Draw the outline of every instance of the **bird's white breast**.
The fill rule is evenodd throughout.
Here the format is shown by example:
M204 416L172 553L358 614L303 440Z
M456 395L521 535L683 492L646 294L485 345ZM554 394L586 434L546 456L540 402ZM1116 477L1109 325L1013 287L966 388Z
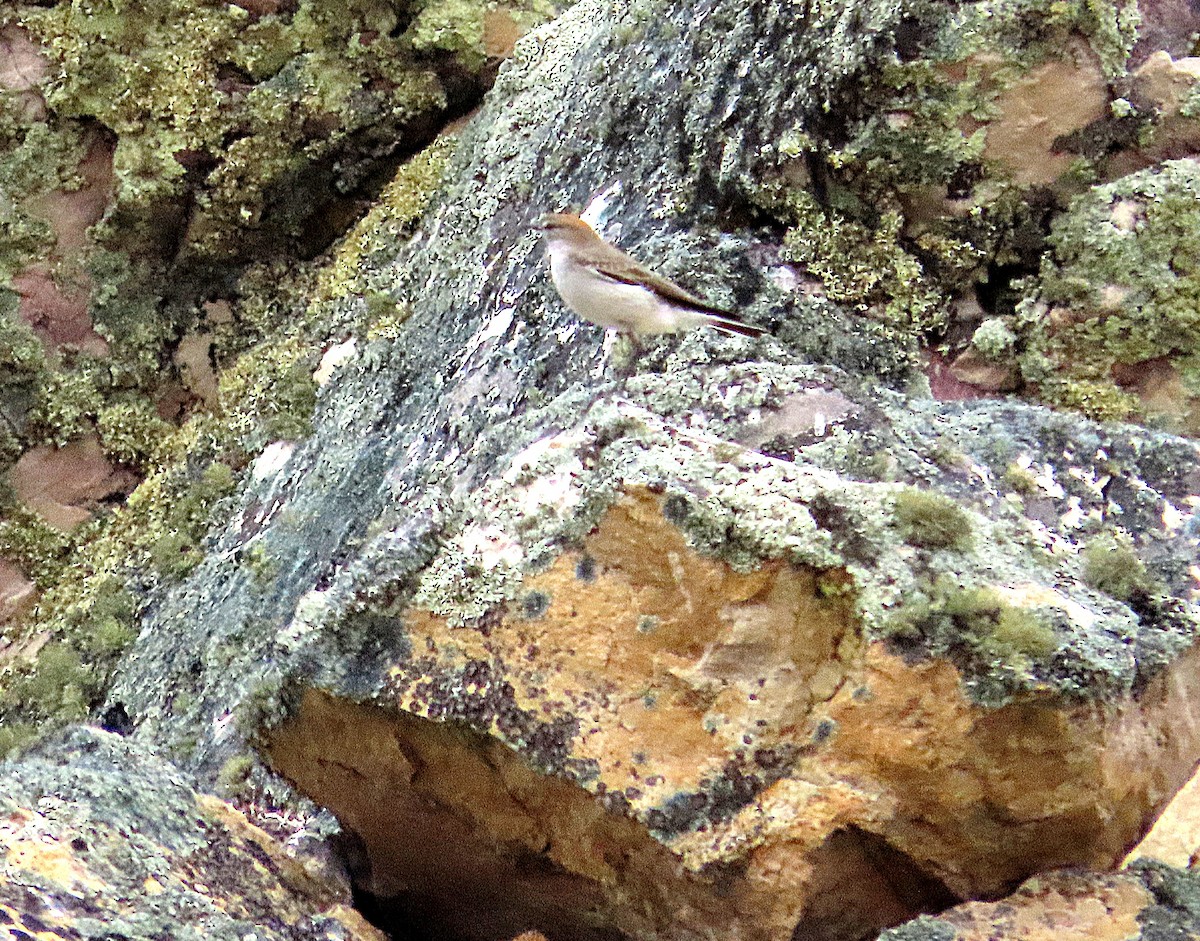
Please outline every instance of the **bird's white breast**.
M692 328L705 320L702 314L672 305L646 287L619 282L599 274L585 263L578 262L568 248L551 245L549 249L551 278L565 304L580 317L602 327L621 329L643 334L669 333Z

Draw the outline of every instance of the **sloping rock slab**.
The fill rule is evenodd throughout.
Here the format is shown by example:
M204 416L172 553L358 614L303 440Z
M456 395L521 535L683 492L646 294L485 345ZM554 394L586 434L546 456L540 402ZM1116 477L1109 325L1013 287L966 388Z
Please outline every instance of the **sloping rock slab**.
M130 941L192 937L243 941L250 937L273 941L338 938L347 941L382 941L383 937L352 908L346 884L327 864L295 854L224 801L194 790L187 777L170 765L113 734L77 727L20 759L0 764L0 920L12 938L126 939Z

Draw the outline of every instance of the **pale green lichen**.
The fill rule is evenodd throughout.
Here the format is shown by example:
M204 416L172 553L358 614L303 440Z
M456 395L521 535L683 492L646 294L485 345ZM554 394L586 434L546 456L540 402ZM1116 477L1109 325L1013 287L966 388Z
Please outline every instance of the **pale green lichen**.
M1200 387L1200 214L1200 163L1179 159L1095 188L1074 200L1069 211L1056 220L1050 239L1052 252L1043 265L1039 281L1022 308L1028 348L1021 361L1027 378L1040 383L1042 397L1100 419L1128 419L1143 411L1137 398L1114 383L1112 369L1164 357L1173 357L1185 390ZM1172 420L1184 429L1197 430L1195 390L1179 401L1180 412Z
M1018 338L1003 318L988 318L977 327L972 337L972 345L985 357L992 360L1001 361L1006 359L1012 354Z
M388 296L384 290L372 288L371 273L380 267L377 263L396 250L398 246L410 233L414 223L429 204L441 183L457 138L447 135L434 142L401 167L370 210L339 243L331 263L322 269L317 289L317 298L330 301L353 293L364 293L373 297ZM376 311L373 316L382 316L384 311Z
M152 403L139 398L114 401L101 409L97 416L97 429L102 447L110 459L117 463L144 469L155 467L161 462L167 439L173 434L175 427L159 417Z
M154 238L156 211L192 186L188 166L197 159L207 172L188 235L198 251L222 255L233 249L247 226L256 227L275 186L355 133L384 119L394 121L439 107L444 100L437 80L426 66L405 53L403 37L391 35L400 15L393 4L373 0L337 5L305 0L289 18L273 13L256 19L238 5L206 7L170 0L153 0L132 13L113 0L23 10L19 22L41 41L58 74L44 92L57 115L97 119L119 136L114 161L117 207L105 231L127 242L131 225L143 227L142 236Z
M89 370L76 369L71 371L46 372L38 386L36 398L29 416L31 439L40 443L50 443L60 448L89 430L103 407L103 393L97 382L97 376Z
M39 586L46 587L54 584L61 568L67 561L71 540L66 534L44 522L38 515L15 502L11 496L0 507L0 557L16 564Z
M1043 248L1042 213L1029 202L1027 188L1012 181L1011 170L989 159L986 149L990 124L1007 116L998 111L1004 93L1044 63L1061 59L1064 47L1081 38L1090 43L1107 77L1120 78L1137 33L1138 11L1132 0L1069 0L1052 4L1039 0L999 3L988 0L945 8L923 7L912 13L902 54L865 73L845 102L834 103L835 135L817 125L787 130L774 149L775 166L767 168L750 198L790 228L784 241L788 259L821 284L829 299L888 326L887 341L901 347L923 344L947 325L951 298L994 276L1011 277L1006 268L1030 270ZM986 333L979 338L994 359L1010 355L994 343L1004 338ZM1094 160L1081 159L1068 175L1093 172ZM1007 305L1010 291L1000 282L1001 303ZM1064 189L1079 185L1074 178L1062 181Z
M802 190L771 194L764 192L759 198L791 225L784 238L785 257L821 281L829 298L858 312L873 317L914 336L937 326L945 315L945 298L926 276L922 262L900 246L898 239L903 220L899 212L883 212L872 229L855 222L834 209L821 207L812 196Z

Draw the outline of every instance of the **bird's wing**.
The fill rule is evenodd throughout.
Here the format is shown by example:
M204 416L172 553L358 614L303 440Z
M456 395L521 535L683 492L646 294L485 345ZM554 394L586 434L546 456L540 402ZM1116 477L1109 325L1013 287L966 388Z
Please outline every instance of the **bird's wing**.
M595 265L598 274L611 280L634 285L643 285L670 302L700 311L725 315L731 315L729 311L711 304L685 290L667 279L652 272L640 265L618 250L614 250L612 255L605 254Z

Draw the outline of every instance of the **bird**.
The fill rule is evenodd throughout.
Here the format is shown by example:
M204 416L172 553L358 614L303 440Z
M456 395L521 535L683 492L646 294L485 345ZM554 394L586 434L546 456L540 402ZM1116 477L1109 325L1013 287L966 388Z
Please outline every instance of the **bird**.
M632 336L635 342L640 335L677 333L705 325L726 333L756 338L766 332L763 328L746 323L732 312L708 303L669 280L646 269L626 253L606 242L577 214L551 212L538 219L538 226L545 234L552 282L566 306L585 321Z

